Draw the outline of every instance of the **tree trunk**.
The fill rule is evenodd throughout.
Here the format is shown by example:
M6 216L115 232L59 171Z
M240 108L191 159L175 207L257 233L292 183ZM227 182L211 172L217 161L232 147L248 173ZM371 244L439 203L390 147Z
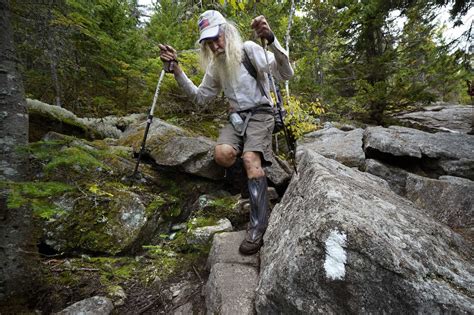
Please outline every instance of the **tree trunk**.
M57 70L57 61L56 63L57 58L55 52L50 50L48 53L50 60L50 69L55 91L55 105L59 107L62 107L61 98L61 87L59 81ZM51 48L49 49L53 49L55 48Z
M365 29L362 34L365 42L365 51L368 68L367 79L368 83L374 87L376 87L379 82L385 82L388 76L385 64L381 60L384 50L382 43L383 41L383 33L382 29L383 25L379 22L377 22L377 16L369 16L368 19L369 22L365 25ZM371 123L382 124L383 116L387 104L384 99L371 99L368 103Z
M9 16L10 12L8 0L0 0L0 137L2 141L0 148L2 158L0 164L0 182L18 182L27 180L28 170L28 155L17 152L18 147L28 144L28 116L22 83L17 66L18 60L16 59L13 42L13 36ZM37 250L32 238L33 232L31 211L27 205L16 209L8 209L7 205L8 197L13 185L4 185L0 185L0 313L16 313L14 306L25 305L28 296L32 297L31 291L35 283L34 278L34 270L37 266Z
M55 105L62 108L62 91L58 75L57 66L58 62L57 49L55 42L56 38L54 29L50 25L52 19L52 15L51 10L52 9L48 8L47 21L47 26L44 28L48 31L49 35L46 40L47 44L47 53L50 60L50 65L51 75L53 82L55 93Z
M128 106L129 94L128 96L129 92L129 77L127 74L126 79L126 84L125 101L125 113L129 112L128 111Z
M295 8L295 1L293 0L291 2L291 6L290 11L285 39L285 43L287 52L289 55L289 45L291 37L290 35ZM289 82L287 79L285 82L285 87L287 98L287 102L289 105L290 101L289 86Z

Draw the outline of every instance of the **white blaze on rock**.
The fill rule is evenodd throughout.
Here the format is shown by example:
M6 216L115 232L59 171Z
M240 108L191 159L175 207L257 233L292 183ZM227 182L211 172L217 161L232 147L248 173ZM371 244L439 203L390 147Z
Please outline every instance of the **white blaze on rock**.
M345 265L347 258L344 248L346 245L347 235L343 232L341 233L337 230L332 230L329 235L325 243L326 249L326 256L324 264L324 268L326 273L326 277L331 280L342 280L345 275Z

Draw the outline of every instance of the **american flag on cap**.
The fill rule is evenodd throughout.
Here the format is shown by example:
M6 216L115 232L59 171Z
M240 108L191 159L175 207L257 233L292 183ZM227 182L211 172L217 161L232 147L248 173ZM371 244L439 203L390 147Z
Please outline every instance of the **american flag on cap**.
M200 31L200 35L199 42L203 41L202 40L216 37L219 33L219 25L227 23L222 14L217 11L213 10L208 10L201 14L198 21L198 26Z
M199 30L201 31L210 24L208 19L204 19L200 21L199 24Z

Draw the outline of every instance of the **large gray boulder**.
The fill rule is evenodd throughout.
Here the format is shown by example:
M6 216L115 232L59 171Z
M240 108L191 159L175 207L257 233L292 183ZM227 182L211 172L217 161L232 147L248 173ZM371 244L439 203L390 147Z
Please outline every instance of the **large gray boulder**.
M391 189L398 194L405 197L406 191L406 180L409 173L403 169L383 163L377 160L373 159L366 159L364 166L361 170L377 176L387 181Z
M365 130L363 139L366 156L375 158L388 160L396 158L399 160L405 159L406 163L417 164L431 177L437 177L441 175L449 175L474 179L474 136L461 134L441 133L432 134L414 129L396 126L385 128L379 126L377 127L370 127Z
M149 155L158 165L173 168L183 172L214 180L222 180L224 177L224 168L216 164L214 160L214 148L217 143L210 139L202 136L198 136L181 128L165 122L159 119L155 119L151 125L146 145ZM274 156L272 162L272 166L266 169L267 176L272 183L277 186L286 185L291 177L291 170L285 162ZM129 127L117 144L131 146L135 152L139 152L141 143L143 136L145 124L143 123Z
M267 177L270 181L272 183L277 187L287 186L287 185L290 180L292 176L293 172L292 166L287 162L274 155L272 158L272 166L266 167L265 172Z
M121 137L123 133L128 127L132 125L146 120L146 114L129 114L131 115L121 117L115 116L108 116L101 118L79 118L79 120L88 126L96 130L107 138L117 139Z
M172 167L176 168L187 173L215 180L222 179L224 175L224 169L215 163L213 154L215 142L208 138L202 137L174 136L167 139L158 139L155 137L151 137L149 144L150 155L158 165Z
M414 112L397 114L394 117L416 128L423 129L428 131L437 132L441 131L445 132L460 133L468 133L473 127L474 121L474 106L470 105L461 105L439 104L437 105L429 106Z
M433 217L437 220L455 229L467 229L467 235L473 235L472 230L474 230L474 182L468 179L450 176L441 176L438 180L416 175L394 166L384 164L379 161L371 159L367 159L363 170L386 180L392 190L412 201L420 208L427 210L427 214Z
M412 201L419 207L425 209L431 215L439 221L448 225L453 228L469 228L474 229L474 182L467 179L445 176L441 177L441 180L431 179L412 174L408 174L406 182L406 197Z
M35 165L43 165L43 168L34 168L31 193L21 195L20 202L32 204L32 210L40 219L37 223L42 232L41 241L56 251L69 254L80 252L114 254L135 252L142 249L143 242L149 241L157 230L163 227L170 204L177 204L174 196L169 195L170 190L163 188L159 190L163 193L157 194L155 178L157 174L147 167L141 167L140 180L134 179L125 181L132 172L135 162L124 157L126 151L122 151L119 147L108 148L103 141L89 142L55 133L50 131L37 146L32 146L32 160Z
M146 144L146 148L149 155L158 165L173 168L194 175L216 180L224 178L224 169L216 164L213 157L215 142L208 138L196 136L190 132L155 117L150 127ZM146 123L142 123L131 126L127 129L118 144L131 146L137 154L140 149Z
M148 137L157 137L166 138L172 136L187 136L191 135L191 133L179 127L166 122L167 121L162 120L157 117L154 117L149 129ZM144 132L148 121L142 120L144 121L138 121L129 125L124 132L121 138L121 142L132 141L132 145L135 147L140 148L141 144L141 141L135 141L138 140L143 140Z
M307 134L300 142L300 143L324 156L335 160L349 167L361 167L364 165L365 155L362 147L363 129L358 128L347 132L332 127L328 129L323 129Z
M472 313L474 304L473 291L474 269L472 263L472 247L458 234L428 216L410 202L391 191L386 182L370 174L358 171L326 158L301 145L299 149L299 176L294 176L282 201L273 210L264 240L265 245L260 253L261 257L260 279L256 299L256 309L259 314L372 313L397 313L401 314L422 313L430 314L449 313Z

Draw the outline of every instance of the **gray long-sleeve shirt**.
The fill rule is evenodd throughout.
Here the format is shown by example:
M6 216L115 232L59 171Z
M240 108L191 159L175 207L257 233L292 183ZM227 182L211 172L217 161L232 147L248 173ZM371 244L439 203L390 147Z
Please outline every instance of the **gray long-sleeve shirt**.
M268 69L263 48L257 44L251 41L244 42L244 48L248 55L250 60L257 71L257 77L265 90L265 95L262 94L260 88L255 80L248 72L244 65L241 63L237 81L227 80L220 82L217 72L213 65L209 65L202 81L198 88L183 72L175 77L178 83L192 101L201 105L210 101L214 98L223 90L233 109L237 111L246 110L262 104L269 104L273 106L273 102L265 96L270 94L270 90L269 81L267 77ZM290 79L293 75L293 70L290 64L287 52L283 49L276 38L269 48L268 57L272 75L277 81Z

